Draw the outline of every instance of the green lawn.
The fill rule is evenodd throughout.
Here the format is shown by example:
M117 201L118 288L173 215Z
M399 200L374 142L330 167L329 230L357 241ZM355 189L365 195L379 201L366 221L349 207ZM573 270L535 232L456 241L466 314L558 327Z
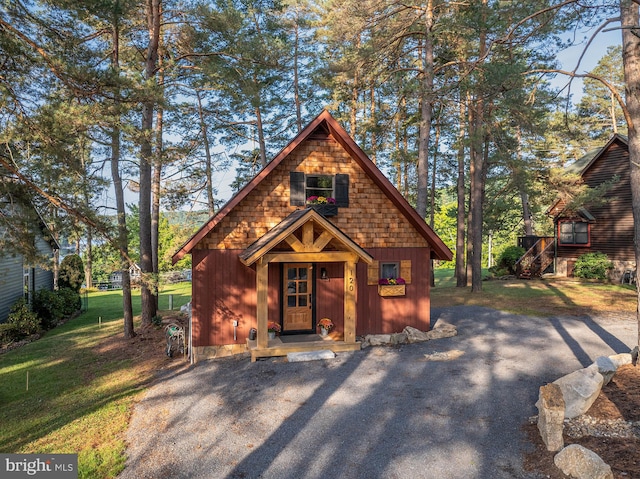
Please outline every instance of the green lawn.
M544 316L563 314L573 315L592 314L614 310L635 313L637 299L635 285L626 285L584 282L577 280L548 279L542 280L486 280L482 282L482 292L472 293L470 287L457 288L453 269L435 269L435 286L431 291L431 304L435 307L466 304L484 306L521 314Z
M96 347L106 340L122 334L122 296L120 291L90 293L88 297L88 311L49 332L39 340L0 356L0 451L7 453L79 453L79 476L85 478L102 478L115 477L124 467L124 450L123 433L127 426L135 398L151 378L149 372L143 374L131 360L116 360ZM191 288L190 282L166 287L160 293L160 309L168 309L168 295L173 294L174 310L190 300ZM134 294L134 314L139 314L140 308L139 292Z

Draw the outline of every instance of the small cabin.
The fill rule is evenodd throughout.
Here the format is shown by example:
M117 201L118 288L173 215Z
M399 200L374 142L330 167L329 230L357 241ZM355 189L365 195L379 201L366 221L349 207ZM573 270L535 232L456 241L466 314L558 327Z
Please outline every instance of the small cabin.
M565 205L561 200L554 203L547 212L553 219L555 230L556 259L555 270L556 274L564 276L572 276L577 257L587 253L598 252L605 253L615 266L609 275L612 281L619 282L631 271L635 271L634 236L634 223L632 209L629 156L627 139L616 133L602 148L592 151L568 167L569 171L579 174L586 185L593 188L615 178L616 180L604 195L605 201L597 206L585 205L574 212L566 212Z
M190 332L193 358L216 357L250 351L253 358L284 355L289 352L325 349L339 351L360 349L359 337L369 334L397 333L409 326L425 331L430 329L430 281L432 260L451 260L452 253L436 234L327 111L323 111L187 242L173 257L174 264L186 254L192 254L192 315ZM329 319L334 326L327 337L319 336L319 321ZM270 338L269 329L279 330L278 337Z

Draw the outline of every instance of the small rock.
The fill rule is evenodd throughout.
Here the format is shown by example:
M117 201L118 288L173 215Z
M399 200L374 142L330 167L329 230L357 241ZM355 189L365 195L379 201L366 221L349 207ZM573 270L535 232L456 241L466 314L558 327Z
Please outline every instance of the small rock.
M455 326L445 323L438 323L435 328L425 333L428 339L439 339L451 337L458 335L457 329Z
M365 339L371 346L382 346L387 345L391 343L391 335L387 334L379 334L377 335L367 335Z
M408 343L408 337L406 333L404 332L400 332L402 333L395 333L391 335L390 342L393 345L404 344Z
M565 474L573 478L580 479L613 479L614 477L610 466L605 463L596 453L580 445L572 444L563 449L554 458L555 465Z
M403 331L407 336L408 342L411 343L423 342L431 339L427 335L427 333L421 331L416 328L410 326L406 326Z

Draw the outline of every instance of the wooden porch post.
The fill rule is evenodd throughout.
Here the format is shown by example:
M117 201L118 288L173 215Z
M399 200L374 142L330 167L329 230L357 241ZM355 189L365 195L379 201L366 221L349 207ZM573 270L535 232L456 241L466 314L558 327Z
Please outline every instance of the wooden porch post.
M353 257L344 263L344 341L347 343L355 343L356 331L356 300L357 292L356 267L357 257Z
M257 347L260 349L266 349L268 345L268 266L269 264L261 258L256 263L256 283L257 299L257 310L256 314L257 318Z

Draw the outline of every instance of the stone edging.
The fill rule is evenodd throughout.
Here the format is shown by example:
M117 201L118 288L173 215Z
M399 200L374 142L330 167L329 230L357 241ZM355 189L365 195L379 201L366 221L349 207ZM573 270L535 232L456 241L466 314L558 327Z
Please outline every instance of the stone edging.
M595 401L604 385L608 384L619 367L628 364L632 364L632 353L625 353L609 356L601 356L591 365L562 377L551 383L540 387L539 398L536 404L538 411L537 424L543 441L549 451L559 451L554 458L554 463L565 474L579 479L584 478L613 479L611 468L597 454L582 446L575 444L564 447L563 432L567 427L567 434L574 438L576 434L584 435L591 432L598 432L613 438L613 428L620 426L623 433L628 435L616 437L631 437L638 434L640 425L623 421L598 421L590 421L583 416Z

